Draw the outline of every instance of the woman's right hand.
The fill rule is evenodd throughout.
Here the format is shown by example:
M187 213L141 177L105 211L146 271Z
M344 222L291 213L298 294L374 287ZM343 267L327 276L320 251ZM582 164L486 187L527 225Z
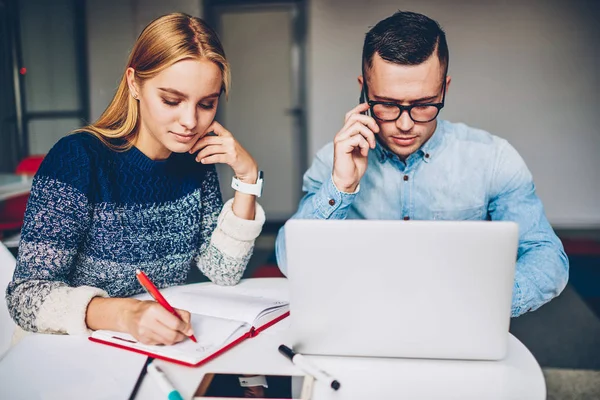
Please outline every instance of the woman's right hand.
M187 339L193 332L190 322L190 314L188 311L176 309L177 313L181 316L182 320L179 319L155 301L137 301L124 309L121 318L121 323L127 333L131 334L141 343L152 345L171 345Z

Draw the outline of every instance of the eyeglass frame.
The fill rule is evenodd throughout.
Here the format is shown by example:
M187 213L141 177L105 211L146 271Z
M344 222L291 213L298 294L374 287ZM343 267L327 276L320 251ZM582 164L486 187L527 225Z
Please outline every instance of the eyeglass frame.
M447 66L444 75L442 87L442 100L438 103L422 103L405 106L397 103L398 102L376 101L368 99L368 87L366 82L367 78L364 72L364 63L362 67L363 85L359 101L361 105L365 101L370 105L369 109L372 117L383 122L394 122L398 120L406 110L413 123L428 123L435 120L438 116L440 111L445 105L446 84L447 78ZM425 106L432 106L437 108L437 112L433 118L427 121L418 121L413 118L411 112L414 107L422 107ZM390 120L379 118L374 111L374 107L379 104L397 107L400 111L398 115L395 119L388 119Z

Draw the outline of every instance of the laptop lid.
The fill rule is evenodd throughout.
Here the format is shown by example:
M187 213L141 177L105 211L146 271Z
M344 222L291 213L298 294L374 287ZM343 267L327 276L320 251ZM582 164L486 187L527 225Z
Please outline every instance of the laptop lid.
M285 226L291 317L290 342L297 351L309 354L334 355L497 360L506 356L514 275L518 244L518 224L511 222L466 221L291 220Z

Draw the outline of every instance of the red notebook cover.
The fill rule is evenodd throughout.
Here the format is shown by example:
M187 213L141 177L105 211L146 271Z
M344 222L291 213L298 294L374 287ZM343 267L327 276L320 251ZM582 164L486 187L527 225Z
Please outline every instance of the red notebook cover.
M243 335L196 363L190 363L177 359L171 358L158 354L156 354L139 349L128 346L124 344L122 345L97 338L90 336L89 340L94 342L103 344L146 355L150 357L164 360L186 366L195 367L202 365L229 350L245 340L256 336L261 332L273 325L289 316L291 312L287 311L287 312L277 317L263 325L257 328L251 326L250 330ZM114 337L126 342L127 340Z

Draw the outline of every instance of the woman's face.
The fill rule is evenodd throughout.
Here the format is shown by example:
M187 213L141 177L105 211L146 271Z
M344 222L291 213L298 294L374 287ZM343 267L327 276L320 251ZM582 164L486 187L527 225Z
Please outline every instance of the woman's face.
M140 131L135 146L150 158L155 160L168 158L172 152L181 153L188 152L196 141L206 134L206 130L214 119L223 82L221 70L214 62L208 60L187 59L178 62L164 70L151 79L145 81L141 87L133 82L133 68L127 71L129 82L139 100L140 112Z

